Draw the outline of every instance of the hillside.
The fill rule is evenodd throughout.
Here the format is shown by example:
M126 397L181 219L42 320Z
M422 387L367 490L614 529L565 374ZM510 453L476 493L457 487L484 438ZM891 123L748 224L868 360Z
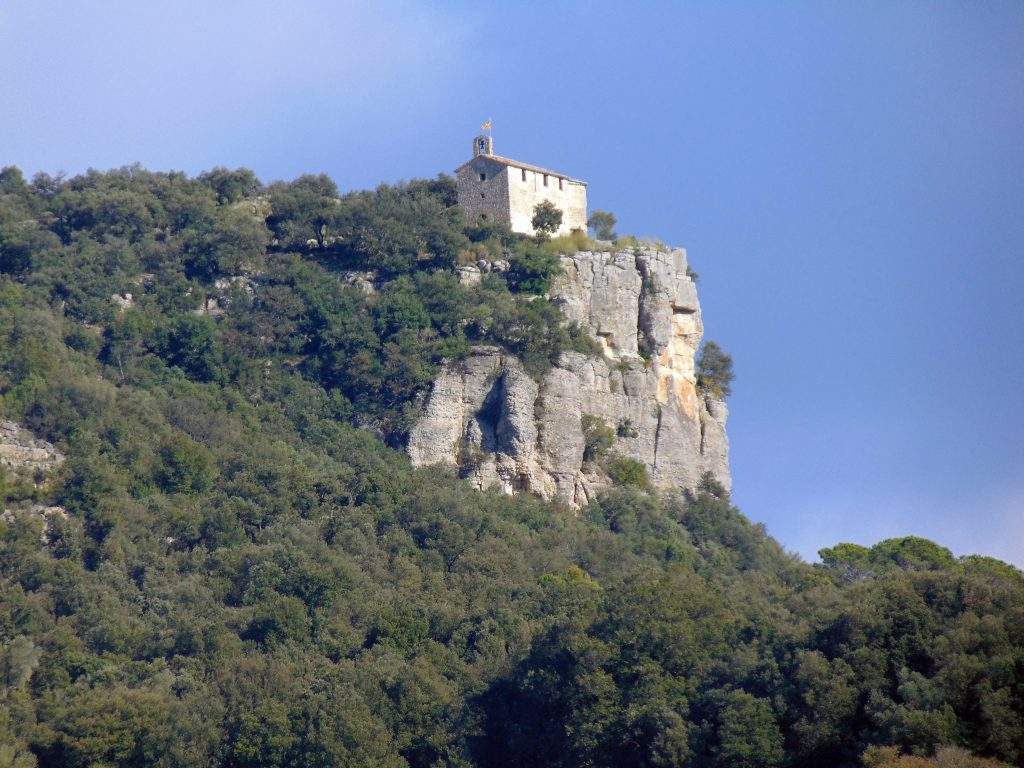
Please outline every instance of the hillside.
M576 509L560 500L475 488L464 466L414 468L405 451L441 375L489 347L539 382L571 358L601 360L604 354L581 319L571 323L553 298L573 254L599 247L581 237L544 243L464 222L446 177L342 195L324 175L264 186L248 171L217 169L194 179L133 168L66 179L0 171L0 647L0 766L33 766L701 766L992 765L968 754L1024 765L1024 575L985 556L956 558L940 545L913 537L823 549L821 565L804 564L744 518L712 471L685 492L653 488L647 465L595 447L614 445L616 424L587 423L593 471L603 479ZM647 246L624 240L611 250L636 254ZM465 280L465 266L483 261L480 279Z

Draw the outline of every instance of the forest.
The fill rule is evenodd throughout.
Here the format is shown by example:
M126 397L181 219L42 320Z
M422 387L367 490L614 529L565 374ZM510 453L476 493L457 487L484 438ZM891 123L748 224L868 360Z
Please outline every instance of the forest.
M711 478L691 493L654 493L623 483L578 512L537 498L475 491L451 472L412 468L400 447L439 365L481 343L501 345L539 374L569 349L593 353L593 340L565 323L544 294L565 248L582 247L585 237L542 242L463 221L450 177L344 193L325 175L263 185L251 171L218 168L193 178L134 167L67 178L0 170L0 415L54 445L66 459L47 476L0 474L0 693L0 768L439 766L941 767L1024 765L1024 574L1008 564L983 556L956 557L940 544L914 537L822 549L819 564L802 562L744 516ZM477 259L504 263L476 285L462 285L456 268Z

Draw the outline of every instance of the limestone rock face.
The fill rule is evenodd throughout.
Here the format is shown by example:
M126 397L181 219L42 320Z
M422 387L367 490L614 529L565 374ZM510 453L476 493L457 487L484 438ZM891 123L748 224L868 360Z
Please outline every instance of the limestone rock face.
M584 461L585 443L582 421L585 415L598 418L618 433L610 453L642 462L657 488L693 488L704 472L710 472L728 488L730 484L725 404L696 390L693 360L704 330L695 285L688 276L685 251L632 250L620 252L582 252L562 258L564 274L554 282L550 296L561 308L567 322L577 322L600 342L602 353L598 358L568 351L540 383L532 379L515 357L495 347L477 347L467 359L445 365L426 401L424 414L410 433L408 452L415 465L450 464L481 489L494 485L509 493L524 490L579 506L610 482L598 462Z

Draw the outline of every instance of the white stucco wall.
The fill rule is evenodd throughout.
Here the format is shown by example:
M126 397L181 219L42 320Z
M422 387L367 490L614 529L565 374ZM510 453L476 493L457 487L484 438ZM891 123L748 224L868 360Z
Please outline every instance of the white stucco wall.
M459 204L470 221L477 221L483 214L490 220L506 223L512 231L530 235L535 234L531 223L535 206L546 199L562 211L563 221L556 235L569 234L573 229L587 230L587 186L556 174L547 174L547 185L544 173L498 162L482 154L458 169L456 175Z
M547 174L547 186L544 182L545 174L509 165L506 169L510 211L510 226L513 231L528 234L535 234L531 223L535 206L545 200L549 201L563 212L563 222L556 235L568 234L574 229L586 230L587 210L586 185L552 174Z

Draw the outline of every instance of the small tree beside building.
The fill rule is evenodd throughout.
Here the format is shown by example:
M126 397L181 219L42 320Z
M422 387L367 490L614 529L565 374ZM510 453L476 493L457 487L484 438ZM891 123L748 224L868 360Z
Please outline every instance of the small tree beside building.
M615 216L611 212L597 210L593 212L587 222L588 227L593 231L596 238L602 240L610 241L616 238L614 230L617 220Z
M563 212L552 203L546 200L537 204L534 208L534 214L531 223L538 237L542 239L548 239L552 234L558 230L561 225L563 218Z

